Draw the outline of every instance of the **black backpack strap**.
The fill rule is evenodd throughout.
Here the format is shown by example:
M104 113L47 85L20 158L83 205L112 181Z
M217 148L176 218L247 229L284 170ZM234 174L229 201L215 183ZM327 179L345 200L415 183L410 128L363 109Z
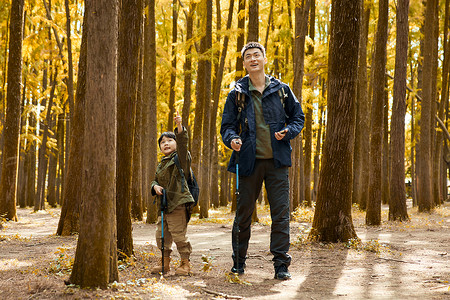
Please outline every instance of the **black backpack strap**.
M244 109L245 103L245 95L237 91L236 90L236 104L238 107L238 113L237 118L239 122L240 119L242 110Z
M241 93L242 92L235 91L236 95L236 104L238 108L237 120L240 125L241 114L245 107L245 94ZM240 134L244 131L248 129L248 122L247 118L245 118L244 123L244 128L240 128Z
M283 109L285 111L285 106L285 101L288 96L288 95L285 91L283 85L278 91L278 92ZM288 115L285 113L286 118L288 118Z
M181 176L182 189L181 192L184 192L185 180L184 170L182 168L179 161L178 155L177 153L174 157L174 161L176 166L178 169Z

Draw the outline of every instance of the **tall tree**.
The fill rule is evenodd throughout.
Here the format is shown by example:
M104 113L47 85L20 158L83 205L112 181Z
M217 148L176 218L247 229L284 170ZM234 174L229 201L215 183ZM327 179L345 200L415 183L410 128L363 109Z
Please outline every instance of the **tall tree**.
M175 97L176 91L177 63L176 42L177 44L178 28L177 24L178 22L178 0L173 0L172 5L172 31L171 62L170 82L169 103L169 113L167 131L173 131L173 118L175 114Z
M54 71L54 78L52 78L50 95L48 105L46 112L47 112L45 119L43 120L41 124L43 132L41 145L39 151L38 174L38 178L36 195L35 202L34 211L43 210L45 209L45 185L47 173L48 166L47 147L47 143L49 132L49 128L51 117L51 112L54 100L56 84L57 68Z
M400 221L409 220L406 204L405 175L405 125L406 103L406 80L407 72L408 44L409 22L408 23L409 0L399 0L397 6L396 18L397 29L396 48L395 69L393 103L391 127L391 146L390 181L389 218L391 221L398 220Z
M376 35L374 59L372 63L373 73L373 95L371 109L370 151L369 164L370 169L369 180L369 197L367 203L366 225L381 225L382 171L382 152L383 130L383 119L385 100L385 79L388 26L388 0L379 0L379 6L378 21Z
M311 194L311 183L312 161L312 138L313 116L313 109L312 102L313 100L311 96L304 98L306 103L305 108L305 121L303 133L304 143L304 188L305 206L312 207ZM315 13L315 0L310 0L309 6L305 13L306 18L305 19L308 35L311 40L314 40L314 30L315 22L313 18ZM314 51L313 45L307 45L307 55L312 55ZM311 80L306 80L308 86L313 89ZM308 15L311 17L308 23Z
M247 38L247 42L252 42L250 41L258 42L259 40L259 0L248 0L249 5L248 12L248 27Z
M117 78L117 43L118 21L118 1L98 0L86 2L87 23L89 27L87 37L86 106L85 126L90 129L84 132L82 195L83 202L80 220L80 230L73 268L69 281L82 287L95 287L106 288L109 283L118 280L115 204L116 190L116 128L117 96L116 92Z
M353 171L354 173L352 203L358 203L360 208L365 210L367 203L368 193L369 171L367 167L369 162L369 155L370 135L367 133L370 132L370 102L368 94L367 63L367 47L369 26L370 14L370 7L365 8L364 1L361 1L361 31L359 39L358 79L356 106L356 114L355 145Z
M157 137L155 133L157 132L157 117L156 119L157 103L156 76L156 31L155 8L155 0L147 0L146 20L144 27L144 57L143 76L145 79L143 83L143 110L144 114L143 123L143 146L142 153L144 196L147 208L147 223L155 223L157 219L157 214L156 203L152 200L151 193L149 186L155 175L157 164Z
M432 141L430 131L435 128L432 126L434 117L432 114L432 90L432 85L433 81L432 77L433 61L433 44L435 32L434 29L435 23L434 18L437 0L429 0L426 4L426 8L424 26L424 48L428 50L423 52L422 94L419 138L417 156L417 179L418 183L417 198L419 211L431 211L433 208L433 194L431 181L432 175L431 166L432 168L432 153L431 149Z
M196 5L196 1L191 0L189 4L189 9L187 13L186 20L186 40L187 46L185 56L185 60L183 68L184 78L184 98L182 112L182 118L187 129L190 133L190 123L189 118L191 107L192 76L192 51L194 50L193 39L193 28L194 14Z
M211 76L212 68L211 53L210 49L212 45L212 0L206 0L204 3L206 13L204 23L205 36L201 39L201 52L204 60L203 65L203 73L198 75L198 81L203 81L203 89L197 94L203 98L204 111L203 124L203 132L202 136L203 140L202 155L202 159L200 163L201 169L201 176L202 192L200 196L200 218L207 218L210 205L210 174L211 174L209 166L211 158L211 154L213 150L212 135L210 131L211 113Z
M120 251L120 256L124 255L130 257L133 253L132 227L131 220L131 193L133 150L133 134L135 126L137 94L137 87L139 68L139 55L140 33L142 18L142 0L122 0L122 2L119 18L117 77L117 161L116 172L121 175L117 177L116 183L117 229L117 246Z
M302 96L304 72L305 46L306 37L308 30L308 18L309 14L310 0L303 0L295 6L295 37L293 41L294 46L293 49L294 78L293 83L293 91L296 96L302 103ZM303 147L302 138L300 134L293 140L294 164L294 168L290 168L290 177L293 178L291 190L293 188L292 203L292 211L295 210L298 205L303 203L305 199L304 190L304 170Z
M241 51L244 45L245 39L245 14L246 0L239 0L238 8L237 21L237 46L236 51L240 54ZM235 79L237 80L245 75L245 72L243 66L243 60L241 56L241 55L237 55L236 60L236 64L235 68L236 72L235 75Z
M78 73L75 107L73 115L71 135L70 140L71 144L69 152L69 157L67 161L67 173L66 178L71 180L65 180L65 185L63 189L63 199L60 218L57 230L57 235L67 236L79 232L79 226L81 199L81 190L83 171L83 148L85 125L86 78L87 60L87 34L89 27L87 24L87 14L85 13L83 20L83 28L79 62L78 63ZM58 123L63 125L63 122Z
M360 24L360 1L348 0L333 0L332 4L331 19L331 32L329 50L328 75L329 88L328 98L327 133L323 148L323 160L320 175L316 207L311 234L319 240L328 242L347 241L357 236L353 226L351 212L352 172L352 165L355 119L355 103Z
M17 178L18 159L19 157L19 143L21 111L21 95L22 73L22 51L24 4L24 0L12 0L11 8L9 48L8 67L7 76L8 80L6 101L7 101L4 131L4 143L2 151L3 160L2 162L0 186L0 215L10 220L17 221L16 206Z

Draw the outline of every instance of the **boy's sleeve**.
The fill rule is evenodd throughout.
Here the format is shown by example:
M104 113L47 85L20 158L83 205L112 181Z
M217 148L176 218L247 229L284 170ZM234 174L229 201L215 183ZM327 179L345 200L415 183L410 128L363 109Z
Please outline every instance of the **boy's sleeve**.
M188 134L186 129L183 125L183 129L182 132L178 132L177 128L176 127L174 132L175 132L177 139L177 151L178 157L180 164L186 175L187 175L190 169L191 165L191 158L190 154L188 150Z
M153 197L154 195L155 197L156 193L154 189L154 186L157 185L159 185L157 181L155 179L153 182L152 180L151 187L151 193Z

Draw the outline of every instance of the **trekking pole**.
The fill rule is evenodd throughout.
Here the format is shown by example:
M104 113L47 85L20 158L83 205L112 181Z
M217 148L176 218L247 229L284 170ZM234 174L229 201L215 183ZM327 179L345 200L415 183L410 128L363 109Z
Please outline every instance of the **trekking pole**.
M161 213L161 241L162 261L162 272L161 276L163 276L164 272L164 254L165 250L164 245L164 211L167 205L166 194L166 193L165 189L163 189L161 197L161 203L160 207Z
M239 265L239 235L240 237L239 230L239 222L238 213L239 205L238 207L239 187L239 159L240 153L238 150L236 153L236 189L235 193L236 197L236 210L235 221L236 219L235 226L235 238L236 242L235 249L235 267L236 271L238 271Z

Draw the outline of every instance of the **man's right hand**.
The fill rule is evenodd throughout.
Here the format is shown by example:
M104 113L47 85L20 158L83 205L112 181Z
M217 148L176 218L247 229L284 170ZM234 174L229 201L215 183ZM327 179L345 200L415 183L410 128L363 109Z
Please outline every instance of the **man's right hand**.
M240 138L236 138L231 141L231 147L234 151L238 151L239 152L242 145L242 140Z

